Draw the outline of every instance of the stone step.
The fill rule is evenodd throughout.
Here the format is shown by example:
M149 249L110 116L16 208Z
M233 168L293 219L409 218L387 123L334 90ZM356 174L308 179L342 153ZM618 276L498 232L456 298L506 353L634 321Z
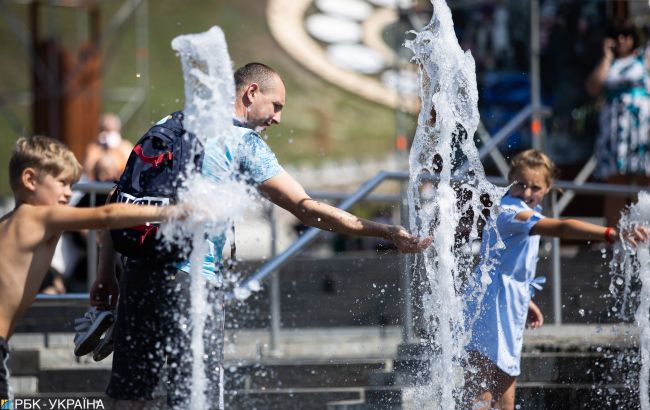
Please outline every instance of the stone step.
M392 327L343 327L329 328L283 329L280 334L279 351L272 351L270 344L270 333L268 329L226 330L225 361L233 363L275 363L290 362L301 363L306 361L310 363L325 362L322 360L332 360L336 363L345 362L384 360L393 356L401 340L401 329ZM110 368L111 356L99 363L93 361L91 355L78 358L73 355L74 333L50 333L46 334L18 333L13 336L10 342L11 356L27 351L24 355L28 356L40 351L40 368L72 367L84 365Z
M15 376L12 374L9 380L9 384L11 388L15 395L31 395L39 393L39 384L38 377L34 376Z
M359 400L361 389L348 388L328 389L311 388L313 389L280 389L241 391L224 391L225 408L229 410L326 410L328 402L343 400ZM102 400L104 409L110 408L110 401L104 394L96 392L86 393L53 393L37 394L17 397L42 398L46 399L59 397L70 398L78 397L90 400ZM146 403L145 410L167 408L165 396L155 395L153 400Z
M428 363L416 355L421 354L428 358L432 354L430 349L401 344L397 349L402 358L321 358L303 359L290 357L284 358L261 358L257 361L226 360L226 380L230 389L308 388L318 387L397 386L411 386L425 384L430 379ZM638 378L637 352L632 348L584 348L578 351L549 351L524 353L520 382L532 382L599 385L620 383ZM93 362L89 357L75 358L69 348L46 348L36 349L31 348L12 350L12 360L10 368L14 376L34 376L39 378L39 388L47 392L70 391L81 387L84 391L103 390L110 371L110 358L98 363ZM76 381L80 380L91 380L80 387ZM59 353L62 357L54 360Z
M345 255L319 259L311 258L297 258L283 268L280 277L282 323L285 328L298 327L400 325L401 285L399 273L402 265L400 257L393 254L379 255L371 252L366 254ZM621 320L612 314L609 289L610 281L607 264L599 251L572 245L577 250L562 257L562 301L565 306L562 317L565 323L615 323ZM87 305L75 306L48 307L40 306L32 307L17 325L16 332L53 332L72 331L74 318L83 315ZM268 285L261 290L244 302L233 302L227 310L227 327L235 329L269 327L269 298ZM553 284L550 279L544 290L536 293L535 300L548 319L552 317L552 292ZM551 267L548 254L542 251L537 274L550 277ZM262 263L256 260L240 263L243 277L254 271Z
M239 366L233 363L226 365L226 387L233 390L251 389L255 390L285 388L323 388L377 386L387 387L423 385L428 381L428 372L421 372L418 378L411 368L403 366L411 362L422 368L421 361L415 359L411 361L395 360L395 371L384 371L391 366L388 361L313 363L254 364ZM520 383L552 383L560 385L592 385L596 386L625 383L638 377L638 366L621 370L618 366L611 364L614 359L587 355L579 356L558 355L525 358L522 374L519 378ZM110 367L80 366L70 368L48 368L28 373L23 371L22 376L32 376L38 379L39 392L82 391L102 391L105 387L110 374Z
M602 353L574 353L566 352L529 354L522 357L521 374L518 379L523 382L535 382L569 384L602 384L623 383L631 378L637 378L640 367L637 351L607 355ZM410 386L425 384L431 377L431 371L429 362L418 359L398 359L394 360L394 372L384 373L372 373L369 378L369 385L389 386L399 385Z
M308 389L281 389L255 390L243 392L237 392L227 391L225 395L226 408L230 410L326 410L328 402L344 400L359 400L363 390L359 388L310 388Z
M569 352L532 354L522 357L522 372L518 380L522 382L537 382L567 384L611 384L624 383L631 378L636 379L640 368L637 351L627 351L609 354L599 353L573 353Z
M40 350L28 348L29 349L22 349L18 350L12 349L7 364L8 367L11 371L11 376L34 375L41 369Z
M538 383L522 383L517 385L516 400L522 409L541 410L588 410L635 410L640 408L638 392L619 384L601 386L585 385L542 384Z
M240 366L225 364L225 374L226 388L230 390L264 390L288 388L302 389L317 388L363 387L368 385L368 374L384 369L386 365L382 360L373 362L316 364L278 364L248 365ZM37 379L38 392L48 392L77 391L81 392L104 391L110 376L110 368L85 367L79 366L74 368L67 368L45 369L32 373L32 378Z
M110 369L94 368L88 368L78 369L43 369L37 374L39 393L76 392L93 392L104 391L108 383L110 375Z
M227 384L229 389L242 389L297 388L354 387L368 386L368 375L387 368L387 360L368 360L359 362L349 361L344 362L334 361L328 363L310 363L254 364L235 367L226 372Z
M590 385L568 385L544 383L521 383L517 385L516 398L516 408L530 410L635 410L640 408L638 393L622 385L612 385L597 387ZM418 410L422 409L422 403L418 404L412 399L418 394L408 389L391 388L375 389L365 390L363 399L334 401L327 404L327 410ZM431 403L428 408L436 408Z

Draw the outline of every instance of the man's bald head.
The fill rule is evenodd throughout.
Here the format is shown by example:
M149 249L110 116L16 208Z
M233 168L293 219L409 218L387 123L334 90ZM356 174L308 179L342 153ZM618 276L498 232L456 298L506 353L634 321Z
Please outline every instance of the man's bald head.
M238 94L242 92L247 86L253 83L257 83L260 87L260 92L266 92L268 88L275 86L278 79L282 82L282 80L278 73L272 68L264 64L255 62L251 62L237 69L234 75L236 88Z
M250 63L236 70L235 75L236 90L235 115L243 125L256 131L261 132L274 124L279 124L281 120L282 110L284 106L286 90L283 81L276 71L266 65L259 63Z

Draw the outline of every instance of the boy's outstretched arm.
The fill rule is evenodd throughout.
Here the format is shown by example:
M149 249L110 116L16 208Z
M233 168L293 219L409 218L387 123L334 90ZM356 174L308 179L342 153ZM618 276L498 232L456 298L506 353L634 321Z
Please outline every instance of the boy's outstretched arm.
M171 214L172 207L161 207L126 204L111 204L94 208L77 208L66 206L35 207L35 213L42 219L47 230L52 234L67 230L96 229L113 229L124 228L150 222L167 220Z
M290 212L306 225L316 227L323 230L352 235L370 236L381 237L392 241L401 252L420 252L431 244L431 238L420 239L412 235L401 226L382 224L357 217L345 211L313 199L305 192L303 187L292 177L283 170L280 174L260 184L258 189L274 203Z

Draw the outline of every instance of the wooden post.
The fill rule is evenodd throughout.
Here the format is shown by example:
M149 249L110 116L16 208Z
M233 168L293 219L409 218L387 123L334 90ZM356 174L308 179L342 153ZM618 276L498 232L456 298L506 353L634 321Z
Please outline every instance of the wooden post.
M35 2L30 5L30 22L33 41L32 61L33 67L33 91L34 95L33 114L33 129L35 134L41 134L62 140L70 147L79 160L83 160L88 143L95 140L99 131L98 122L101 109L101 55L99 47L100 19L99 8L94 5L86 7L90 17L90 38L75 50L66 50L57 38L39 39L39 11L42 4Z

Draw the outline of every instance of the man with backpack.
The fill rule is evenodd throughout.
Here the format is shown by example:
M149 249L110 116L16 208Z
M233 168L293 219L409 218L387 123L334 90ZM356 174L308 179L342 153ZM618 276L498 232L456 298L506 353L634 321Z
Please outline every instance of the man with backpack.
M186 315L189 304L189 263L177 264L155 258L128 257L119 288L119 302L114 334L114 352L112 372L106 395L116 400L115 408L135 409L144 407L145 400L151 400L163 365L166 360L168 375L168 403L173 408L187 408L190 399L191 347L188 338L189 319ZM222 180L232 165L269 200L291 212L306 225L344 234L381 237L392 241L401 252L419 252L430 244L431 238L420 239L411 235L402 227L377 223L360 218L309 197L300 184L282 169L272 151L258 133L272 125L280 123L285 100L285 88L282 79L272 68L259 63L250 63L235 71L236 94L234 127L239 138L237 146L222 148L208 140L199 163L201 173L215 181ZM223 293L219 288L221 277L216 269L224 242L222 237L210 241L210 250L203 265L203 274L208 277L208 297L212 311L207 312L204 336L208 385L208 403L215 408L221 408L223 401L218 395L223 379L221 364L223 357ZM101 236L100 264L97 279L91 289L91 304L101 310L115 308L118 292L117 282L114 272L113 240L104 232ZM173 154L145 154L136 153L141 160L152 166L163 163ZM182 117L178 112L159 122L158 127ZM140 227L140 244L148 241L148 230Z

